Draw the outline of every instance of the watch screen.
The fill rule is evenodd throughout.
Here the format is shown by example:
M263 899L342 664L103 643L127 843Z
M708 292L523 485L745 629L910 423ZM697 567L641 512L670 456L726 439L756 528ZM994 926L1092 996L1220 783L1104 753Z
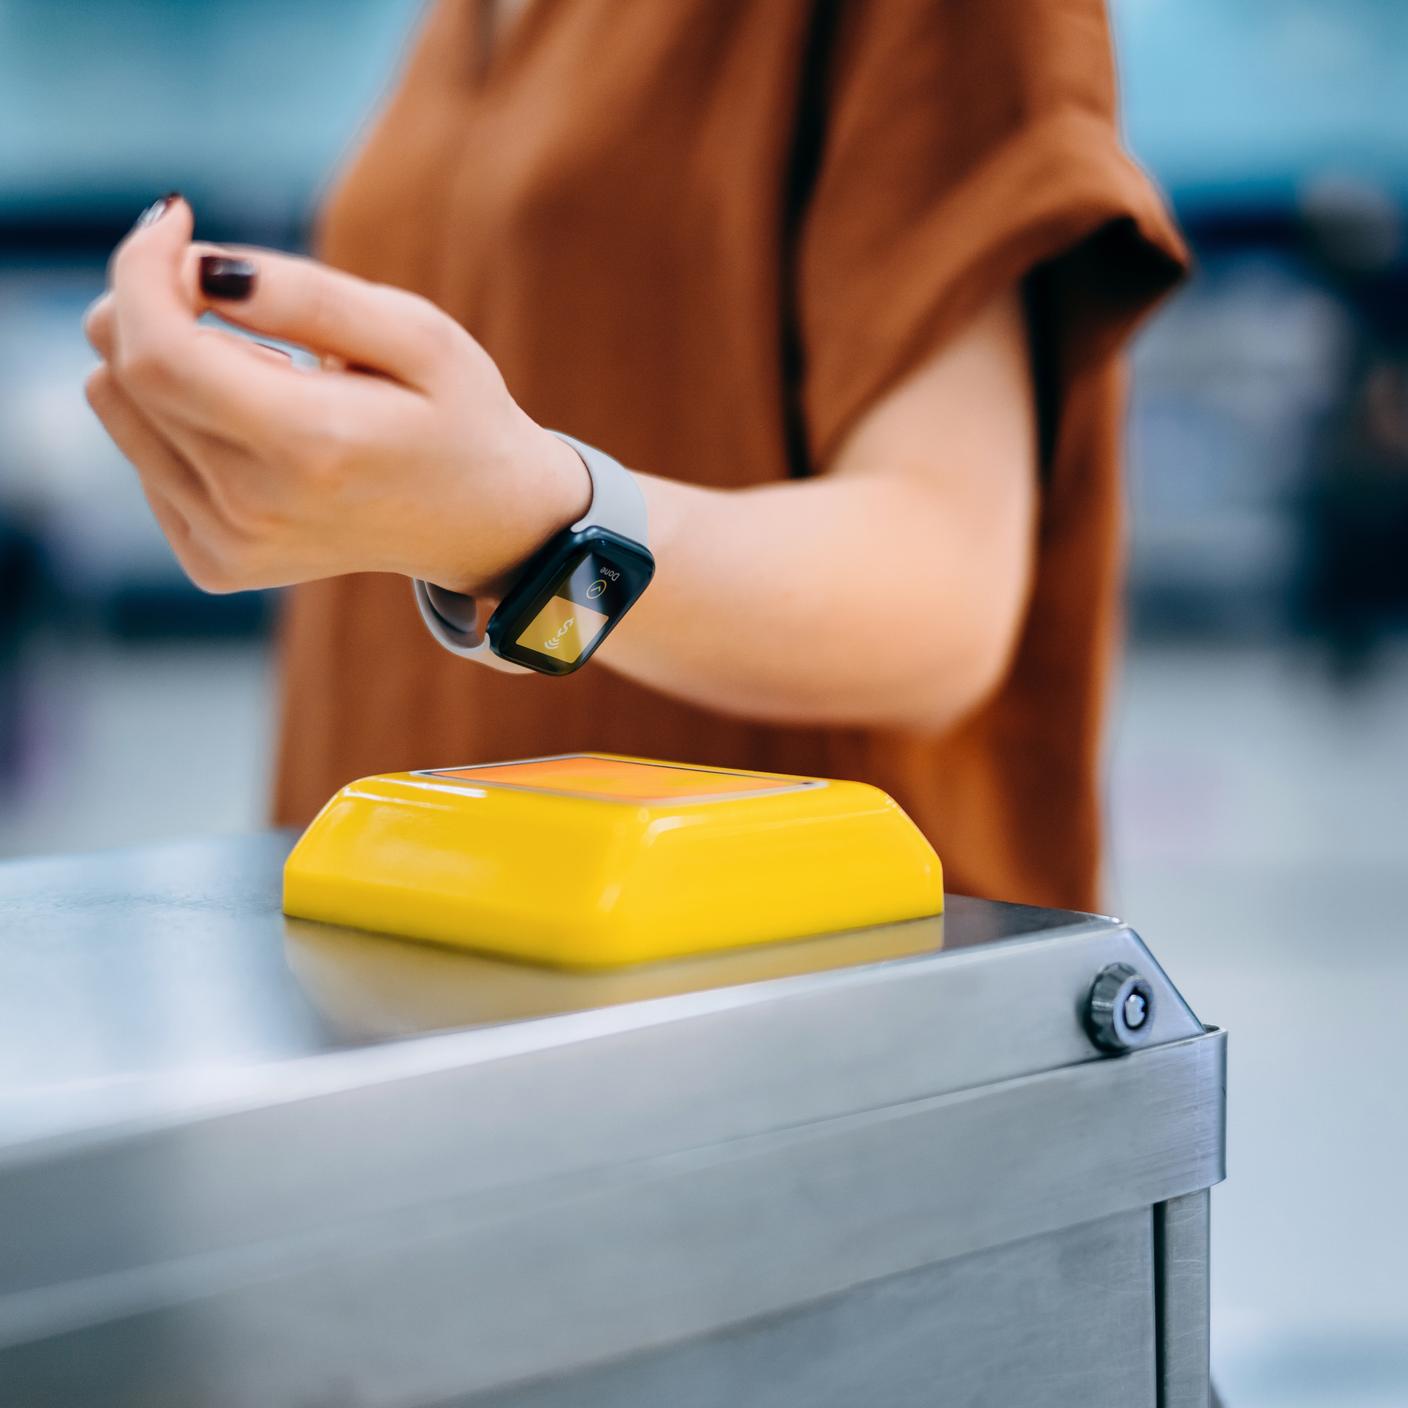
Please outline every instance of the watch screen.
M515 618L496 645L502 655L552 673L567 673L581 663L639 596L654 569L648 554L624 540L610 539L600 530L593 530L593 539L580 545L536 583L527 599L511 608Z
M602 632L610 618L602 612L572 600L569 596L560 594L550 597L525 631L516 638L520 647L544 653L568 663L574 663Z

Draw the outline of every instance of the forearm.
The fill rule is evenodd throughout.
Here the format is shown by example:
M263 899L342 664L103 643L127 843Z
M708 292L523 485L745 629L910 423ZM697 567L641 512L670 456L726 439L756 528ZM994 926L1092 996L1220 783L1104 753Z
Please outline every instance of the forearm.
M583 461L517 406L489 355L439 309L405 292L271 251L253 252L240 290L205 288L205 250L191 244L192 211L175 199L126 238L113 262L113 290L90 311L87 333L104 362L89 379L89 400L139 471L153 508L191 578L213 592L276 586L354 571L395 571L457 591L491 598L510 565L579 517L592 495ZM642 475L658 577L599 653L604 665L703 706L760 720L940 729L974 706L1002 675L1020 624L1030 570L1036 487L1032 400L1021 303L1010 289L859 416L810 481L717 491ZM315 348L326 362L313 376L199 321L209 306L254 332Z
M709 490L643 475L658 573L651 587L596 658L634 679L708 708L772 722L942 728L972 708L1002 675L1026 598L1026 572L1001 570L1006 559L1027 553L1025 511L1019 504L1008 514L969 513L910 481L854 475L736 490Z

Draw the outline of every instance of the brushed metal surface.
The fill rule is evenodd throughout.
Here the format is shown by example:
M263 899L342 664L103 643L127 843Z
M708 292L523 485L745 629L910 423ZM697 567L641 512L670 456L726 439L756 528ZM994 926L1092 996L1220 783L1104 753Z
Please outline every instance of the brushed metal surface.
M277 911L278 876L288 837L270 836L0 867L0 1382L26 1382L33 1405L60 1402L73 1364L100 1366L110 1403L431 1403L723 1335L874 1284L1123 1217L1141 1216L1152 1247L1151 1207L1203 1191L1223 1176L1224 1037L1203 1029L1136 935L1116 920L953 899L946 918L592 978L535 970L365 934L290 923ZM1095 1051L1079 1020L1093 976L1112 961L1132 963L1154 988L1156 1029L1144 1050L1115 1058ZM1173 1316L1193 1298L1148 1273ZM962 1299L933 1283L960 1334Z
M1209 1352L1210 1310L1210 1196L1207 1191L1191 1192L1154 1207L1155 1289L1158 1336L1158 1408L1208 1408L1211 1401Z
M824 1044L835 1066L841 1040L861 1043L844 1055L857 1072L902 1050L919 1094L1095 1058L1074 1017L1099 967L1123 959L1147 972L1159 999L1153 1043L1196 1035L1199 1023L1133 932L1116 920L952 897L942 918L600 975L552 972L374 935L287 920L279 910L280 869L292 838L271 834L0 865L0 1160L29 1141L311 1094L345 1082L383 1079L494 1058L511 1048L578 1040L626 1025L705 1018L745 1007L806 1006L817 1020L793 1039ZM855 1089L851 1107L903 1095ZM438 1044L409 1046L402 1038L447 1032Z
M386 1105L352 1110L342 1126L286 1124L247 1145L259 1158L234 1158L216 1123L186 1131L181 1151L93 1181L51 1165L26 1189L0 1191L0 1200L49 1234L31 1237L22 1225L0 1312L0 1344L16 1345L129 1318L138 1343L157 1337L248 1362L247 1381L259 1388L263 1364L280 1365L282 1391L320 1383L330 1335L342 1366L373 1403L401 1382L428 1400L685 1339L901 1271L1205 1189L1222 1175L1222 1038L1205 1036L1139 1053L803 1126L642 1158L630 1149L588 1168L569 1146L595 1140L594 1109L584 1098L564 1125L539 1122L540 1105L488 1106L510 1133L519 1123L544 1135L534 1169L498 1161L485 1140L477 1168L465 1163L459 1196L419 1197L422 1165L438 1161L444 1144L401 1143ZM54 1223L87 1201L104 1209L65 1238L67 1258L55 1258ZM390 1144L403 1158L392 1183L368 1177L369 1156ZM548 1078L592 1084L585 1063ZM85 1245L106 1230L121 1235L119 1248ZM100 1275L94 1251L127 1258ZM381 1192L384 1206L354 1208L370 1187Z
M757 1408L1022 1408L1154 1408L1154 1347L1149 1214L1141 1209L863 1285L841 1296L650 1354L636 1355L586 1371L475 1395L438 1408L716 1408L731 1403Z
M5 1381L25 1408L65 1408L93 1402L116 1408L438 1408L715 1408L859 1408L1155 1408L1150 1216L1144 1208L873 1282L711 1334L516 1382L445 1396L421 1360L421 1342L391 1283L375 1338L384 1343L400 1332L405 1357L390 1356L382 1379L369 1379L358 1356L348 1359L334 1317L306 1305L291 1328L318 1352L287 1358L279 1344L248 1358L243 1344L219 1331L196 1336L159 1315L24 1347L0 1358Z

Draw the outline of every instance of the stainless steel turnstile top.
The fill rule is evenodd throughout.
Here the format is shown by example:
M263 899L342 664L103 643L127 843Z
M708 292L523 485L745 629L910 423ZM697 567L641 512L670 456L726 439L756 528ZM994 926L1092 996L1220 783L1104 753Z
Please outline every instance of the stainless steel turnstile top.
M870 1385L922 1372L954 1401L1198 1405L1206 1385L1206 1190L1224 1175L1223 1039L1203 1028L1135 933L1117 920L952 898L945 917L600 975L553 972L283 917L279 873L292 838L273 834L0 866L0 1385L22 1385L26 1407L90 1401L140 1408L301 1404L656 1404L679 1386L680 1355L706 1357L689 1402L853 1403L854 1344L900 1345L865 1371ZM1094 978L1111 963L1128 963L1146 978L1154 1002L1147 1043L1126 1056L1099 1052L1080 1020ZM708 1374L744 1374L757 1353L790 1355L773 1398L737 1400ZM583 1377L645 1373L636 1390L600 1387L588 1398Z
M836 1021L846 1023L845 991L900 985L917 970L982 969L993 945L1041 944L1051 956L981 1004L963 977L935 990L924 1022L943 1029L949 1076L973 1084L1097 1057L1069 1016L1089 984L1098 953L1125 954L1132 940L1126 926L1106 918L953 897L943 918L602 974L565 973L286 918L280 911L281 866L294 838L281 832L0 865L0 1152L37 1137L72 1134L129 1120L296 1093L302 1082L387 1077L439 1060L475 1061L531 1041L553 1042L636 1023L676 1020L734 1006L779 1003L804 991L833 993ZM1201 1028L1147 955L1139 960L1160 983L1153 1042L1195 1035ZM478 1034L407 1049L402 1038L470 1030ZM901 1039L883 1029L866 1035L867 1042ZM1053 977L1053 989L1040 994L1037 972Z

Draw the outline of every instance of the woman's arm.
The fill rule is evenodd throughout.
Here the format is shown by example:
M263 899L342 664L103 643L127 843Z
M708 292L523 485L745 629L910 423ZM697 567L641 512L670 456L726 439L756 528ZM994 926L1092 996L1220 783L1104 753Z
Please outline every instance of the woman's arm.
M1038 495L1033 400L1023 313L1015 291L993 303L924 366L885 395L853 428L823 476L741 490L712 490L644 476L658 574L650 588L596 657L648 684L715 709L766 720L943 728L969 710L1002 679L1021 626L1031 577Z
M139 472L156 516L193 580L213 591L271 586L359 570L404 572L459 591L482 591L585 509L591 486L576 454L518 409L486 354L457 324L419 298L305 261L258 250L255 284L238 300L202 293L189 209L180 201L125 241L113 260L110 291L89 314L88 334L105 362L89 379L89 401ZM597 658L610 667L696 703L757 718L941 728L975 705L1001 678L1021 624L1031 572L1037 491L1033 400L1023 320L1015 291L998 300L859 421L816 479L722 492L644 475L657 579ZM325 355L328 371L304 372L196 320L209 307L257 332L302 343Z

